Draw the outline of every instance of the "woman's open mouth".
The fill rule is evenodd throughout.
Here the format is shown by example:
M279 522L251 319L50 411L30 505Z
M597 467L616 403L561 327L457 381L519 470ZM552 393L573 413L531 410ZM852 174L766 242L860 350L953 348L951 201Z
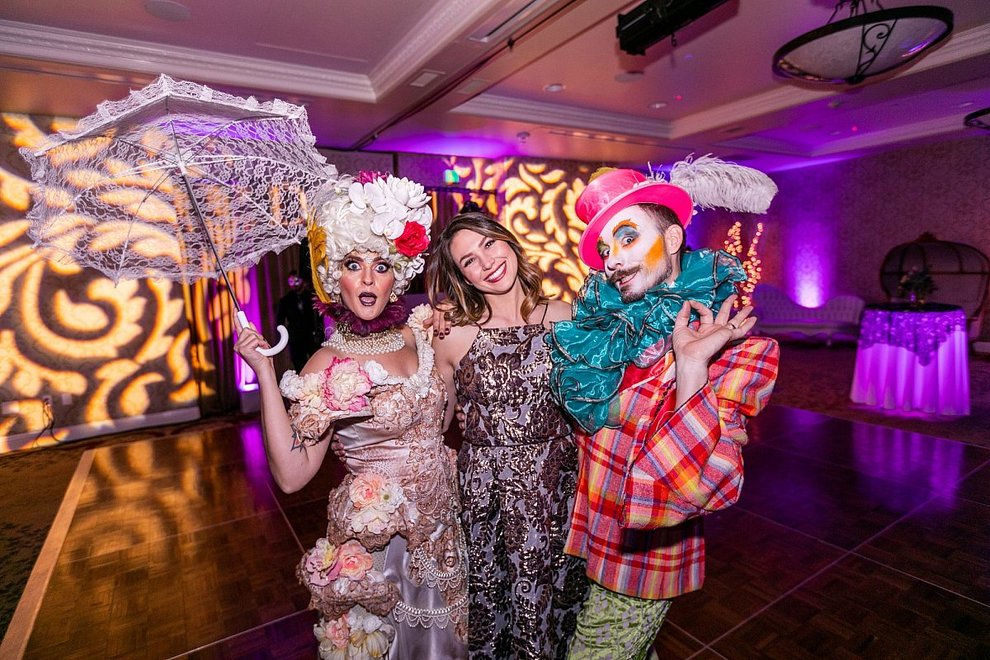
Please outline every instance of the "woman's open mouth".
M367 307L372 307L376 304L378 297L375 293L361 293L358 297L360 304Z

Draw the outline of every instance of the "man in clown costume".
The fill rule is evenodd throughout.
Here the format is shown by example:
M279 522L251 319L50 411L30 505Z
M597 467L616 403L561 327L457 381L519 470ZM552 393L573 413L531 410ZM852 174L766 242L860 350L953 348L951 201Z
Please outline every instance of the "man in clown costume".
M704 577L703 516L733 504L740 495L743 478L742 447L747 441L746 420L765 407L777 375L778 347L772 339L746 336L756 323L749 306L733 312L737 285L747 279L739 260L723 251L685 250L685 231L696 206L765 213L777 187L763 173L708 157L680 162L671 169L669 181L622 169L597 172L576 202L576 213L587 225L579 243L579 256L592 270L574 304L574 320L556 323L549 339L553 364L551 383L555 396L584 431L578 434L580 472L567 553L586 559L591 589L568 654L571 659L645 659L674 597L701 588Z

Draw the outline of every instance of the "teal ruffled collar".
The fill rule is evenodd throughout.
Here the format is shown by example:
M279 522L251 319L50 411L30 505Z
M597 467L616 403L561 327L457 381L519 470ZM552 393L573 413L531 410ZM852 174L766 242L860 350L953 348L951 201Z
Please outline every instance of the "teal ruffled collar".
M736 293L736 284L746 280L746 274L739 260L726 252L704 249L684 253L681 262L682 272L672 284L660 284L649 290L643 299L629 303L621 301L617 288L607 282L602 273L596 272L590 274L573 304L574 320L555 323L546 338L552 361L550 387L556 399L584 430L593 433L607 423L609 402L617 392L625 368L647 349L672 333L676 316L685 300L697 300L715 311L729 295Z

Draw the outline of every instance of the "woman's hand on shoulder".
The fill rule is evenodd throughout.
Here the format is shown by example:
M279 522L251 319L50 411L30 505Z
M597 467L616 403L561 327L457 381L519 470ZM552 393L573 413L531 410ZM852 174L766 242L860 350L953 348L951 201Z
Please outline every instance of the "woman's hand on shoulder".
M427 321L427 327L432 327L435 338L443 340L450 333L452 326L450 319L449 313L453 308L453 304L448 300L443 300L433 307L433 312L432 323Z

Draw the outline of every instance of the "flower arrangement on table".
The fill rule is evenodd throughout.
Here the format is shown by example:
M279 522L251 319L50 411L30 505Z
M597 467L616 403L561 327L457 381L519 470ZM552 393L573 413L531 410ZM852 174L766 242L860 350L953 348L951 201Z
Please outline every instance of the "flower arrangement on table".
M904 297L909 298L912 303L924 304L926 297L938 290L929 272L927 264L920 269L913 267L906 273L904 273L899 281L897 293L898 297Z

